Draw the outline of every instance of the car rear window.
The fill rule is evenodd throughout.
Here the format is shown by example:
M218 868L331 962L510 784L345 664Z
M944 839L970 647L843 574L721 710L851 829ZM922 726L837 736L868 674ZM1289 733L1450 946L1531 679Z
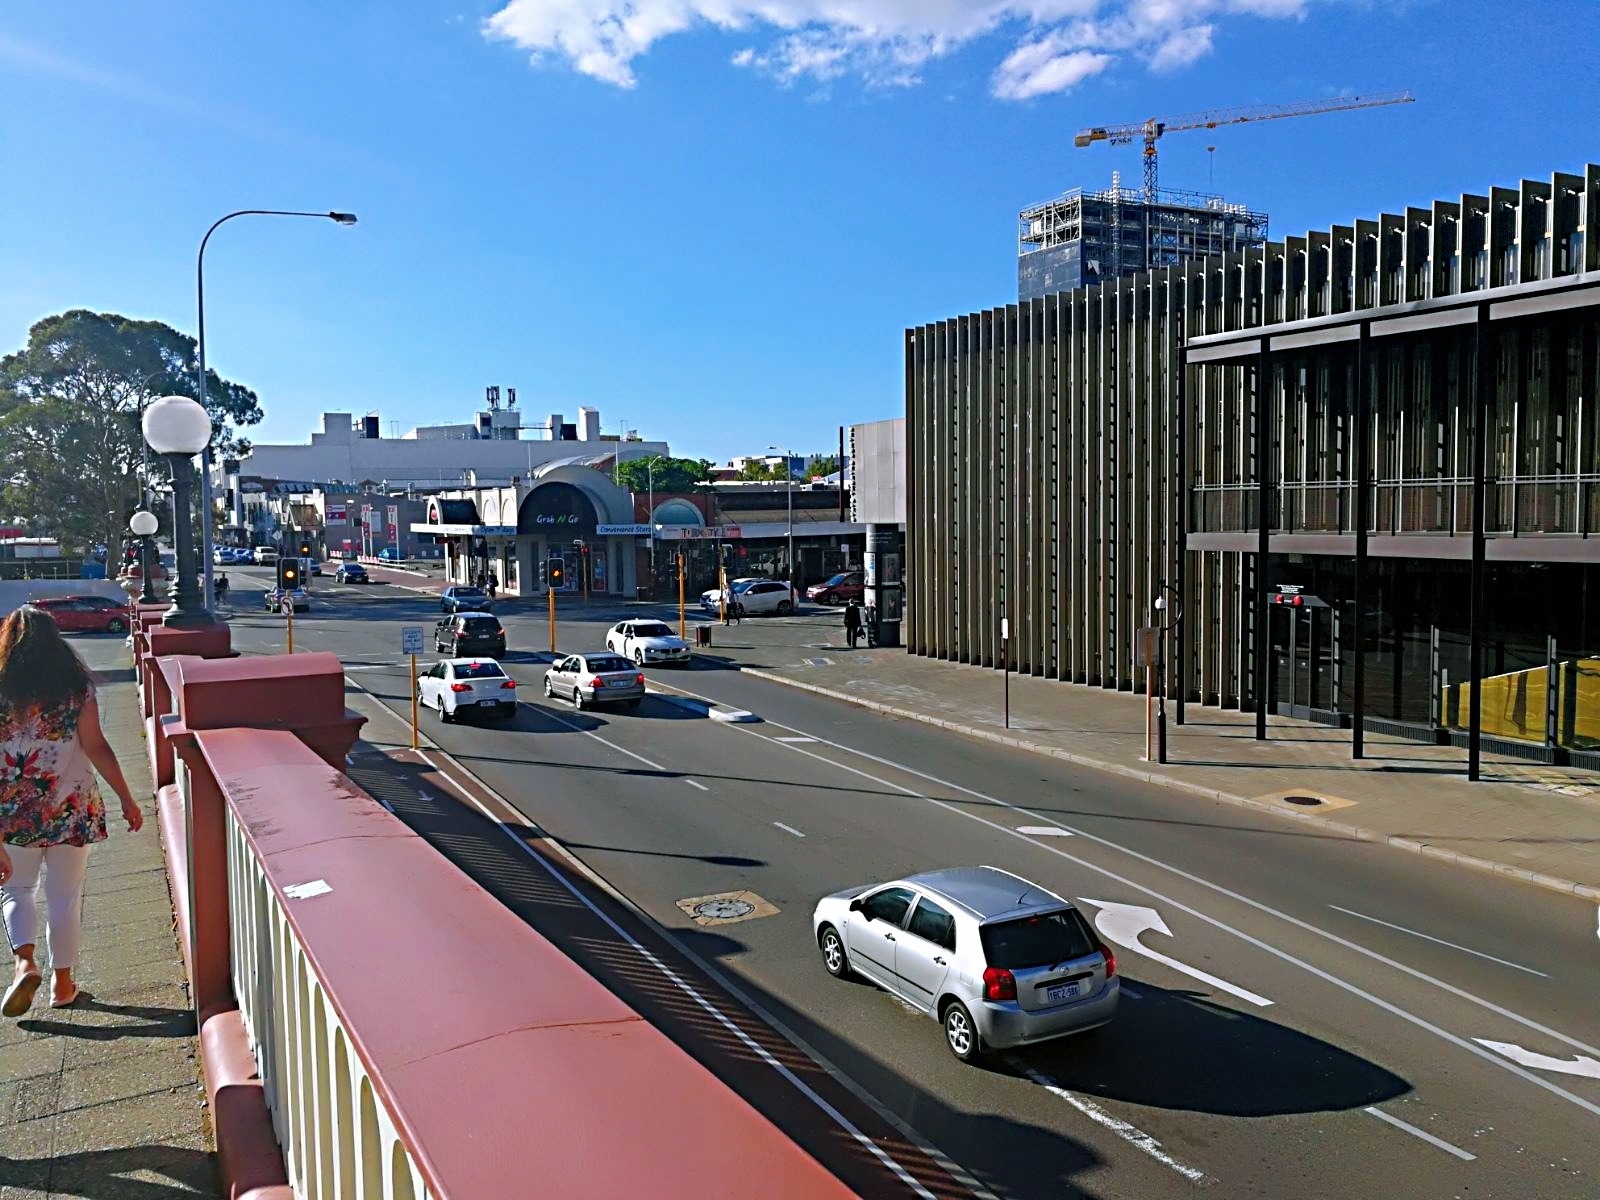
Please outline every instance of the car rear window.
M453 595L459 598L475 598L484 596L485 594L481 589L474 587L458 587L454 589Z
M636 667L629 661L619 656L613 655L594 655L585 657L584 661L589 670L597 673L635 671Z
M498 665L490 663L457 663L454 669L454 673L457 678L476 679L501 677L504 673Z
M484 615L462 616L461 620L464 630L475 635L491 634L500 631L500 625L497 618L492 615L484 614Z
M1074 910L1067 909L981 926L980 933L987 964L993 967L1016 970L1050 966L1085 956L1095 951L1097 942L1081 915Z
M666 625L661 623L642 623L634 626L634 636L641 637L668 637L673 636L672 630Z

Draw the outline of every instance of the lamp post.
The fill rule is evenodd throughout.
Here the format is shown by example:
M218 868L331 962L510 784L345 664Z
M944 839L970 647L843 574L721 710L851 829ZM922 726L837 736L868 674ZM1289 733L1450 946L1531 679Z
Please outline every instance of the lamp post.
M650 526L650 584L652 598L655 594L656 576L654 501L653 472L654 463L665 457L659 455L647 460L648 501L647 520Z
M769 446L769 450L777 451L783 454L787 487L787 577L792 589L795 575L793 515L792 498L793 473L792 462L793 455L791 451L783 450L776 446Z
M207 375L205 345L204 292L203 264L206 247L210 237L222 224L237 217L255 215L329 219L340 225L353 225L357 223L355 214L338 212L308 212L285 210L239 210L221 217L209 228L201 241L197 257L197 343L199 386L198 398L203 411L206 404ZM210 607L213 595L213 534L212 458L208 439L202 458L201 485L202 527L201 533L204 583L203 600L205 606Z
M142 509L131 515L129 522L130 532L140 539L140 557L142 584L138 602L142 605L153 605L159 601L153 587L151 555L151 540L160 526L157 517L147 510Z
M1170 585L1163 581L1158 586L1158 592L1153 602L1157 625L1161 635L1158 652L1160 659L1157 722L1157 762L1164 765L1167 761L1167 741L1165 704L1166 634L1178 626L1182 617L1182 596ZM1168 598L1169 593L1172 598L1170 606Z
M142 422L144 437L151 450L167 459L173 478L173 520L177 577L173 593L173 605L163 617L163 625L178 627L204 626L214 623L197 575L191 506L193 457L205 451L213 432L208 410L191 398L180 396L165 396L148 406Z

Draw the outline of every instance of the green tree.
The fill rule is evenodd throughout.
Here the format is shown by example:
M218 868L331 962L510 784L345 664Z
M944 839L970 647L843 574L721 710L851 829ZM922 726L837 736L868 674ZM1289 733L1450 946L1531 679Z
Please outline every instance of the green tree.
M79 546L104 541L110 565L117 563L127 519L142 495L139 467L145 456L140 419L146 406L158 396L176 394L197 398L197 348L195 339L159 322L74 310L39 320L30 330L26 347L0 359L0 508L26 520L33 530ZM207 388L216 452L236 457L246 448L236 429L259 422L263 415L256 393L207 371ZM158 467L151 474L158 482L166 476Z
M656 494L685 494L706 491L712 464L707 460L684 458L659 458L650 465L650 459L628 459L621 463L617 471L618 480L622 486L639 495L648 494L652 477Z
M808 477L825 477L836 473L839 469L838 457L834 455L815 455L809 461L806 472Z
M738 480L755 482L768 481L783 481L785 477L785 466L782 462L770 463L755 459L750 459L744 465L737 476Z

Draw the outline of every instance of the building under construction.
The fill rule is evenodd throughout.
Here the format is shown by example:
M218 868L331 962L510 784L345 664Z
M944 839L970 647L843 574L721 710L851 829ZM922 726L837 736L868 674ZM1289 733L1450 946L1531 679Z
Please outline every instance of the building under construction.
M1144 192L1123 188L1115 175L1111 188L1099 192L1075 189L1056 199L1027 209L1019 214L1018 295L1023 302L1129 274L1265 245L1269 217L1213 194L1159 189L1149 200Z

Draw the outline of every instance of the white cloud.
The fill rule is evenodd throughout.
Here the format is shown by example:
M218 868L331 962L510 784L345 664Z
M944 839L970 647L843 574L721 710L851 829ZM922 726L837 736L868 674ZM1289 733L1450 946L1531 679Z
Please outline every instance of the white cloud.
M662 40L701 28L737 32L752 42L731 56L732 65L761 72L784 84L854 76L870 86L903 87L917 84L926 65L987 35L1011 33L1018 41L993 74L992 92L1001 99L1020 100L1065 91L1129 56L1156 70L1175 70L1210 52L1216 20L1226 17L1289 18L1300 16L1312 0L505 0L483 25L486 36L516 44L537 62L564 61L583 74L627 89L636 86L635 64Z

